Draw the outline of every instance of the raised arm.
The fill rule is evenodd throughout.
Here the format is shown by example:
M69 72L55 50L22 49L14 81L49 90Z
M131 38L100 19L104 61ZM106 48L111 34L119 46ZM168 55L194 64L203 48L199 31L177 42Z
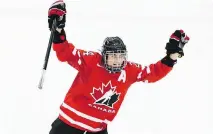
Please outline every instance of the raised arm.
M89 66L91 61L96 57L97 53L95 52L90 51L86 51L81 49L76 48L73 44L68 42L66 39L65 31L62 28L61 33L57 32L55 32L53 44L53 49L56 53L58 59L62 62L66 62L73 67L79 71L83 70L87 65L87 67ZM58 31L60 31L59 29Z
M49 29L53 28L52 27L53 21L55 18L57 21L57 27L54 33L53 44L53 49L56 53L58 60L62 62L66 62L79 71L83 70L85 66L88 66L90 61L94 58L96 53L94 52L77 49L73 44L73 43L68 42L66 38L66 34L64 29L66 20L66 6L64 2L62 1L55 1L57 2L53 3L49 9L48 15L48 19Z
M184 56L183 48L185 44L189 41L189 37L185 34L183 30L176 30L170 37L169 42L166 44L166 48L167 52L166 56L157 62L149 65L147 66L143 66L139 64L133 63L129 63L130 68L132 73L130 75L133 80L133 82L143 81L144 82L152 83L158 81L166 76L173 68L173 67L177 62L177 58L180 58Z

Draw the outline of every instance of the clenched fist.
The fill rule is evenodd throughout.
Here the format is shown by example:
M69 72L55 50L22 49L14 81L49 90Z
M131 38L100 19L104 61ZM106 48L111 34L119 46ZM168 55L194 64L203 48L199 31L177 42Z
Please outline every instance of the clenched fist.
M65 27L66 17L66 7L65 3L61 0L54 2L51 6L48 11L48 19L49 29L51 30L54 18L55 20L56 18L56 27L59 28L63 29Z
M177 30L173 33L172 33L169 39L169 41L166 45L165 49L167 50L167 55L168 55L173 59L177 59L177 57L182 58L180 57L184 56L184 52L183 49L186 43L188 43L189 39L190 39L185 33L183 30Z

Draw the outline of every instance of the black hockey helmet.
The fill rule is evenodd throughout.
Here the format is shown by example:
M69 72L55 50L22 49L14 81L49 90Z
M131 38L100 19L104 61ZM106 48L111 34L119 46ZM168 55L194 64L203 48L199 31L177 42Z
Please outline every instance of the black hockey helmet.
M104 40L102 48L102 61L106 69L111 72L116 73L114 72L119 72L126 66L127 56L127 50L126 46L121 38L117 36L113 37L108 37ZM107 64L108 56L110 54L120 54L122 55L124 60L123 60L122 64L118 67L113 67Z

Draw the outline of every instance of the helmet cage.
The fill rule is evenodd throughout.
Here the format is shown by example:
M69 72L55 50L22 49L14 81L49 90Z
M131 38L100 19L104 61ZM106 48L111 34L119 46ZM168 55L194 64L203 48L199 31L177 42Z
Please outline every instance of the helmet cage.
M111 51L104 51L102 57L103 55L103 62L106 70L108 70L108 71L113 73L120 72L124 67L125 69L125 67L127 63L127 51L125 50L115 50ZM109 58L108 59L109 55L115 56L114 58L113 56L114 61L116 58L116 60L121 61L121 63L116 65L119 65L117 66L113 66L108 64ZM119 54L118 58L117 56L114 55Z

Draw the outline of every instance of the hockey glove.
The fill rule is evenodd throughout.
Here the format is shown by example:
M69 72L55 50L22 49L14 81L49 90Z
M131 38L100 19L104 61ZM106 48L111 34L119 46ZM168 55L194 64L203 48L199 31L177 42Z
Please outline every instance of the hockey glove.
M61 0L54 2L51 6L48 11L48 18L49 30L51 30L54 18L55 20L56 18L56 25L57 23L56 27L58 28L62 28L62 30L65 26L66 18L66 7L65 3Z
M175 53L179 53L179 57L180 59L183 55L184 57L184 53L183 49L186 43L188 43L189 39L190 39L185 33L183 30L176 30L170 37L169 41L166 45L165 49L167 50L167 55L173 54Z

